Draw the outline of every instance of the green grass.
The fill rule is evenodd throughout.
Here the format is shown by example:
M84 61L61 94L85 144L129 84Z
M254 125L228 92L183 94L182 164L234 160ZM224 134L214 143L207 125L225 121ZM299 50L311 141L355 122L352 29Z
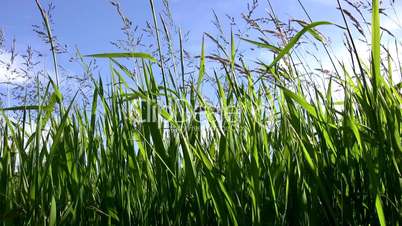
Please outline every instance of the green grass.
M101 79L93 79L94 89L91 111L83 111L73 101L65 107L57 85L50 79L45 99L35 106L21 106L1 110L5 123L0 126L0 225L369 225L399 225L402 218L402 185L401 98L398 88L388 78L391 70L384 70L380 54L380 25L377 0L373 0L372 43L372 62L362 62L363 73L355 75L344 67L338 69L342 76L329 79L327 93L315 88L303 88L294 67L290 70L281 63L289 54L301 36L307 33L320 37L313 28L327 23L317 22L307 25L282 48L275 47L279 54L266 68L275 78L275 88L262 79L255 82L254 75L242 62L237 62L233 34L228 64L218 73L226 75L211 88L217 93L219 109L215 109L204 99L201 90L206 67L204 42L201 47L199 76L189 90L179 89L179 81L184 82L183 50L181 46L181 73L178 78L168 80L170 72L162 57L157 60L145 53L110 53L89 55L88 57L111 58L111 74L113 85L107 89ZM132 57L142 61L141 87L132 88L126 80L136 77L116 60L121 57ZM340 84L344 97L341 103L335 102L331 88L334 83ZM240 81L235 65L240 64L246 73L245 81ZM6 111L18 111L20 121L7 118ZM272 49L270 45L248 40L252 44ZM157 114L157 121L146 120L148 114ZM163 86L158 85L155 78L163 74ZM207 123L200 123L201 113L205 116ZM161 56L161 47L158 34L158 49ZM56 108L61 114L54 114Z

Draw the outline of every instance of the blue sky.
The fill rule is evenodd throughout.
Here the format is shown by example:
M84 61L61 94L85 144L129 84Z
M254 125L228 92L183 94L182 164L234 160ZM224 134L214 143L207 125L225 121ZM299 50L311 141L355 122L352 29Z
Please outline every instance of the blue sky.
M82 53L102 52L116 50L109 42L123 37L120 30L121 22L108 0L54 0L55 7L54 16L54 33L62 43L72 47L77 46ZM215 29L211 22L213 18L212 8L224 22L226 14L238 17L247 7L247 0L171 0L172 11L175 22L185 31L190 31L190 39L187 47L191 50L199 49L203 31L214 33ZM32 24L40 24L41 19L33 0L29 1L15 0L2 0L0 12L0 28L4 31L6 39L10 41L14 36L17 40L18 49L24 49L29 44L42 51L47 49L32 30ZM126 15L136 24L144 27L145 21L151 19L148 0L120 0L122 7ZM328 3L333 0L302 0L311 13L314 20L328 20L333 21L338 19L334 4ZM296 18L305 18L296 0L272 0L273 5L279 16L284 19L289 17ZM267 8L265 1L261 1L261 12ZM161 0L155 0L156 7L160 9ZM42 1L42 5L46 5L46 1Z
M112 46L108 45L111 40L115 40L122 37L121 33L119 29L121 25L120 21L108 0L54 0L55 7L54 16L54 25L55 33L61 42L69 44L71 46L77 45L84 52L100 51ZM172 0L171 5L173 16L177 24L181 26L183 30L191 30L191 37L195 42L199 41L203 31L212 31L214 26L210 23L213 17L212 9L223 18L225 14L237 16L246 9L248 0ZM40 16L36 8L33 0L29 1L15 0L2 0L0 12L0 28L2 28L8 38L16 37L20 46L40 42L32 31L32 24L40 24ZM120 0L121 4L124 11L134 22L140 25L144 25L145 20L150 20L149 0ZM333 0L303 0L315 20L333 20L337 18L337 14L334 8L334 4L328 3ZM303 13L298 5L296 0L272 0L274 7L280 17L284 18L291 17L296 18L303 17ZM266 8L265 1L261 1L262 8ZM160 6L160 0L155 0L156 5ZM44 6L47 1L42 1Z

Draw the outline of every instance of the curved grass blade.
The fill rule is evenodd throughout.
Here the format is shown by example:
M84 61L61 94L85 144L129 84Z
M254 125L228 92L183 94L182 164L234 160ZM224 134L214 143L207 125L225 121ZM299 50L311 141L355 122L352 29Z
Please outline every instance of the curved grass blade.
M157 60L149 54L140 52L122 52L120 53L106 53L94 54L86 55L83 57L101 58L140 58L149 60L152 62L157 62Z
M244 38L239 38L242 40L254 45L258 47L263 48L269 49L275 52L276 52L276 53L281 51L281 49L273 45L267 43L259 42Z
M278 55L272 62L268 67L268 69L272 68L277 63L287 54L289 53L292 48L296 45L299 40L305 33L310 31L314 28L320 25L328 25L332 24L332 23L324 21L317 21L319 22L314 22L307 25L292 38L286 46L282 49Z

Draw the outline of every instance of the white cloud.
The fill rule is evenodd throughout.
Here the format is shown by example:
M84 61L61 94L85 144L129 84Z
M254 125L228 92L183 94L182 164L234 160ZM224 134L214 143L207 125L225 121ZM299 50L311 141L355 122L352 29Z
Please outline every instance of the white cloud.
M27 80L20 76L18 76L21 72L22 62L22 58L19 56L16 57L11 65L10 64L11 54L9 53L4 52L0 54L0 61L4 63L0 63L0 83L8 82L12 81L14 83L23 83Z
M382 15L381 20L381 26L385 29L386 29L395 35L398 36L402 34L402 23L398 15L395 15L390 13L389 16L386 16ZM401 12L402 10L402 6L398 6L395 10L397 10L397 12Z

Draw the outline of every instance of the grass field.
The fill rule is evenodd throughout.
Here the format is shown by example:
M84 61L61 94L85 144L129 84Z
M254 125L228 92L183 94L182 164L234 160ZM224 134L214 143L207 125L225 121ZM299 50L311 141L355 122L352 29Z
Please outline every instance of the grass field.
M255 73L237 59L233 34L223 69L215 73L225 77L209 88L217 95L218 107L212 106L202 94L203 77L208 67L203 43L200 48L198 77L186 89L182 88L185 67L182 53L178 55L180 77L175 79L160 55L152 56L146 53L111 53L88 55L83 58L109 58L113 86L106 86L101 79L92 77L94 87L90 111L84 111L72 101L66 105L55 78L50 78L47 88L39 104L6 108L1 111L3 123L0 127L0 225L383 225L399 225L402 220L402 142L400 137L402 120L400 84L394 84L392 78L392 56L381 58L379 0L372 0L372 61L361 58L356 64L357 70L350 70L351 65L337 66L339 74L328 79L326 90L304 85L298 77L298 67L291 64L292 50L303 35L311 35L321 42L317 30L322 26L332 26L327 22L313 22L306 25L282 47L274 47L257 41L245 40L249 44L276 51L276 57L262 68L274 81L255 79ZM141 62L142 74L134 75L121 63L120 58L133 58ZM333 95L335 85L342 94L342 101L335 101ZM18 115L18 120L7 116L12 110ZM132 88L133 79L141 85ZM154 10L154 27L158 26ZM355 57L359 58L358 51L352 51ZM161 48L158 34L156 44Z

